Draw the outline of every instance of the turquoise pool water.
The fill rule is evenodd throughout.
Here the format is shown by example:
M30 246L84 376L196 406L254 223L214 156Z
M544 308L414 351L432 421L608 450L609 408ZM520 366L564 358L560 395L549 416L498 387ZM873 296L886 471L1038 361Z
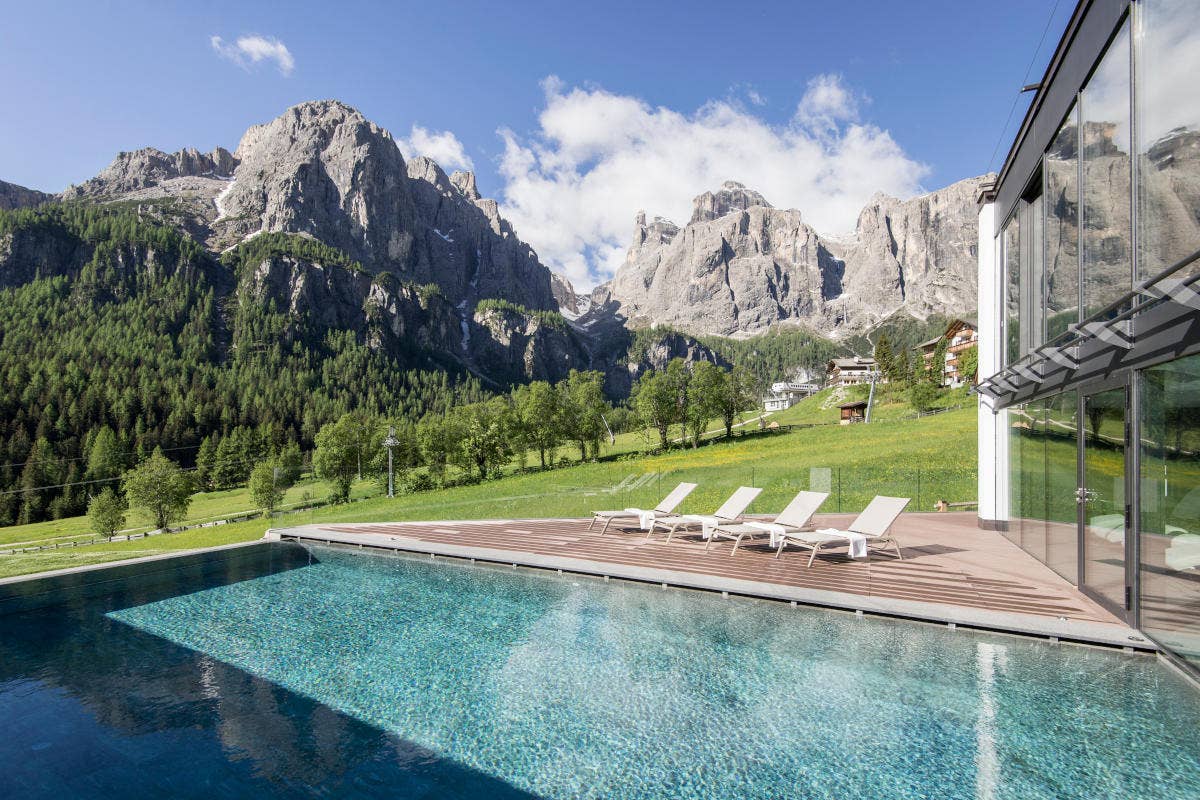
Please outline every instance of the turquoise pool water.
M1200 696L1152 658L699 593L530 571L330 549L276 546L197 577L132 579L103 597L91 592L59 607L0 616L0 798L135 797L718 798L1200 798Z

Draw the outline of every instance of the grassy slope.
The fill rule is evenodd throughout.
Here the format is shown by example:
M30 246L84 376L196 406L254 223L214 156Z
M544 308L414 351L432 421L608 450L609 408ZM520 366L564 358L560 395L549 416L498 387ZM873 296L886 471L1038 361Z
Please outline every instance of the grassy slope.
M78 540L90 540L96 537L85 515L16 526L0 527L0 548L17 547L54 543L66 544ZM245 487L230 490L196 493L193 497L186 517L181 524L190 525L254 511L256 507ZM324 482L308 477L287 490L283 502L283 507L305 504L310 501L322 501L329 495L329 486ZM127 531L133 534L143 533L153 528L142 514L135 510L127 515ZM373 483L363 482L353 492L354 497L364 497L373 492Z
M771 415L770 419L783 424L834 424L840 419L837 404L868 399L869 387L864 385L826 389L799 402L791 408ZM872 409L872 419L876 421L894 420L912 416L916 412L908 402L906 389L882 385L877 387ZM974 406L974 399L968 396L965 389L943 391L933 403L935 409L963 406Z
M823 479L810 468L828 468L832 495L823 510L830 512L859 510L875 493L914 497L911 509L917 510L917 479L920 470L920 510L929 510L940 496L954 502L976 497L975 409L968 408L929 418L879 422L871 425L827 426L713 443L694 450L686 447L655 455L628 454L550 471L519 474L482 484L389 498L377 497L350 504L285 515L274 521L258 520L143 539L38 553L0 556L0 577L258 538L266 528L325 521L355 521L582 516L597 508L620 508L633 505L652 506L679 481L688 480L700 485L681 507L684 512L711 512L739 485L758 485L765 490L749 510L766 513L779 510L795 492ZM627 476L654 473L655 478L636 491L605 493ZM355 491L360 495L373 490L373 484L363 483ZM198 505L220 502L207 496Z

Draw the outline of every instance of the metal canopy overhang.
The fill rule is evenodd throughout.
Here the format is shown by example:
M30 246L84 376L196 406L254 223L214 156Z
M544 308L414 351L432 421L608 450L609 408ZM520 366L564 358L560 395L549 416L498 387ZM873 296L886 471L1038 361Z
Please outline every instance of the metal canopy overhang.
M993 409L999 409L1047 395L1065 391L1095 380L1200 352L1200 272L1181 278L1174 277L1200 259L1197 251L1120 298L1099 312L980 383L977 388L980 394L991 398Z

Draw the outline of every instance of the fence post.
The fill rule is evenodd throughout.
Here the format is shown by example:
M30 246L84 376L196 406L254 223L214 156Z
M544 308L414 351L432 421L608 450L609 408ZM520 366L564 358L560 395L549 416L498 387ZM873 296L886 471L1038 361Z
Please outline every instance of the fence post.
M921 497L921 470L918 466L917 471L916 491L917 509L918 511L922 510Z
M837 469L837 504L838 512L841 513L842 509L842 473L840 465Z

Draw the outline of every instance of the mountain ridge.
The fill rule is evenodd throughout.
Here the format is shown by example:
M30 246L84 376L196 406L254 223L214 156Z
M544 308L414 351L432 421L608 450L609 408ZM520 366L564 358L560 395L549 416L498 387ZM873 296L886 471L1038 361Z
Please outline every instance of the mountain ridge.
M877 193L860 213L854 237L823 236L806 223L800 210L775 208L759 191L732 180L695 198L691 217L684 226L639 211L626 261L609 282L586 294L577 293L564 277L545 266L501 214L497 201L480 196L472 172L447 173L426 157L404 158L391 134L342 101L324 100L296 104L271 121L249 126L232 152L220 146L206 152L188 147L171 154L149 147L120 153L96 176L55 196L0 182L0 205L31 205L48 201L103 203L125 202L182 230L217 256L267 232L308 237L340 250L371 274L389 273L405 284L437 286L457 321L457 335L421 335L445 348L447 357L490 382L538 379L572 368L623 369L618 353L637 328L669 326L676 335L749 337L779 327L803 327L822 337L851 340L900 312L921 320L932 314L966 313L974 292L973 178L907 201ZM536 313L560 309L568 323L572 341L556 339L532 323ZM523 321L477 313L482 300L504 300L527 312ZM326 302L349 302L355 307L331 315L344 320L361 317L365 297L330 294ZM309 285L312 266L291 259L286 284ZM495 336L517 350L499 355ZM281 264L263 264L265 271L278 274ZM409 317L423 317L427 309L413 309ZM537 334L514 336L523 327ZM623 376L609 385L625 387Z
M800 325L836 339L864 333L900 311L922 320L933 314L950 315L971 313L976 297L976 192L987 175L967 179L905 201L877 192L860 213L853 236L822 236L804 221L801 210L775 208L761 194L732 180L694 198L692 218L682 227L660 216L647 223L645 211L638 213L626 258L611 280L593 289L588 302L623 314L635 324L668 324L694 335L751 336L779 325ZM569 299L574 290L559 293Z

